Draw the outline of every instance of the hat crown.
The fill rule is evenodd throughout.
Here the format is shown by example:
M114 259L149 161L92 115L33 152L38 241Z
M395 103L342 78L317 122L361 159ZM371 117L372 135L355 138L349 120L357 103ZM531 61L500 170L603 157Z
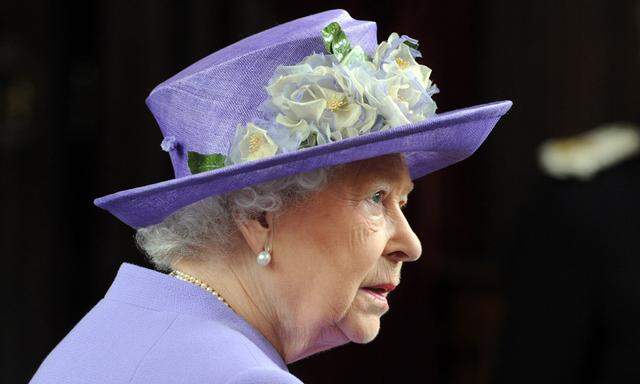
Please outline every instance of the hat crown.
M174 144L170 146L169 151L176 178L190 175L187 160L187 151L227 154L238 124L244 124L259 116L258 106L268 98L265 87L279 65L295 65L312 53L321 53L325 50L321 32L326 25L335 21L339 23L352 44L361 46L366 53L372 54L377 45L376 22L355 20L345 10L331 10L294 20L255 34L213 53L191 65L154 88L145 101L154 116L165 138L171 138Z

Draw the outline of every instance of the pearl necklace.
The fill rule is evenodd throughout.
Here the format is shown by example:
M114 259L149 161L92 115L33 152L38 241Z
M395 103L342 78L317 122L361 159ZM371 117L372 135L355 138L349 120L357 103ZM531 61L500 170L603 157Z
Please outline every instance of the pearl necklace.
M181 271L177 270L170 271L170 275L175 277L181 280L189 282L199 286L215 296L216 298L228 307L233 310L233 309L226 301L222 296L207 284L198 279L193 276Z

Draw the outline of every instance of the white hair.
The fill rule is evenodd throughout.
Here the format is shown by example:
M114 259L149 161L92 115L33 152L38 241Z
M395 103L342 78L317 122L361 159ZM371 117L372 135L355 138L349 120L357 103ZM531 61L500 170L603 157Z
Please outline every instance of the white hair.
M341 164L330 168L321 168L305 173L301 173L251 186L221 195L214 195L182 208L169 216L160 223L137 229L135 240L138 247L149 259L157 269L168 271L174 262L182 258L201 258L204 248L216 250L216 255L228 255L226 250L234 248L241 237L233 218L234 214L241 219L260 218L263 212L281 212L295 204L301 202L312 193L322 189L337 169L345 164Z

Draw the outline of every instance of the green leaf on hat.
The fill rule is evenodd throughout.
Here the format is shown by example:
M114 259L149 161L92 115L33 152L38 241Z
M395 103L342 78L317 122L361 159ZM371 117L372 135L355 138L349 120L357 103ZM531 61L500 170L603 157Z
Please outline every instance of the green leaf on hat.
M301 143L299 147L299 149L312 147L317 145L317 133L315 132L311 132L307 138L302 142Z
M410 42L412 41L404 40L403 43L413 49L419 50L419 46L416 40L416 43Z
M225 166L225 161L226 157L223 155L218 153L210 154L201 154L197 152L191 151L187 151L188 159L188 165L190 170L192 174L195 174L216 169L221 168Z
M333 54L340 62L348 54L351 49L351 45L346 35L339 24L338 22L332 22L325 27L322 31L322 35L325 48L329 54Z

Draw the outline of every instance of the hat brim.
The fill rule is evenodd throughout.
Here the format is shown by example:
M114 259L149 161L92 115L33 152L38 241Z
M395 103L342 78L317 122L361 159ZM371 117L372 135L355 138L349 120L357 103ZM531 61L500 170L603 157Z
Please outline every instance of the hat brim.
M315 169L379 156L391 153L404 153L411 178L416 179L469 157L481 145L498 121L512 107L512 102L507 100L494 102L441 113L425 121L367 134L254 161L242 163L192 175L122 191L95 199L93 204L108 211L128 225L136 229L158 223L177 210L212 195L221 194L263 182Z

